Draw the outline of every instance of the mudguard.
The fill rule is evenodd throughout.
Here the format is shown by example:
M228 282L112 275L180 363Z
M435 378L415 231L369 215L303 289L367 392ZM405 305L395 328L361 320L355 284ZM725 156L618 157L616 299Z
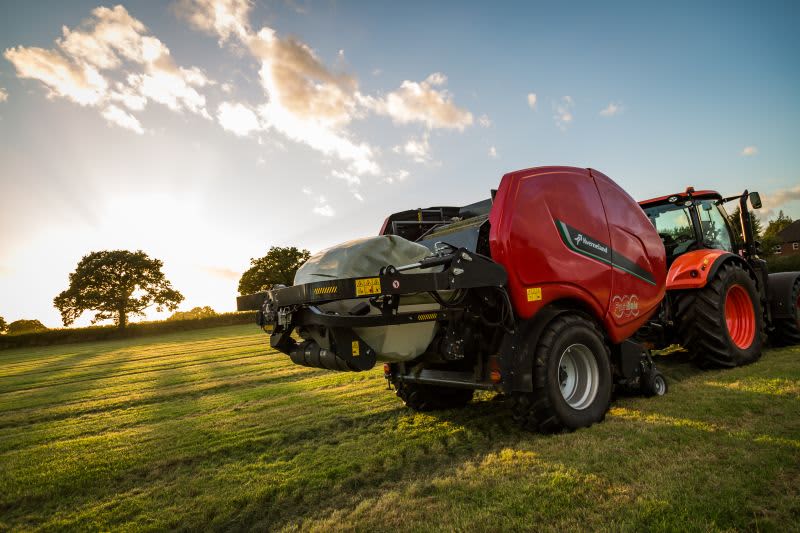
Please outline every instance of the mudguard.
M703 249L686 253L678 257L672 264L667 275L666 286L668 290L699 289L705 287L709 279L713 279L714 275L721 265L730 261L739 262L747 271L752 273L752 269L743 258L737 255L723 250L715 249Z
M783 272L769 274L768 279L768 297L772 318L794 318L793 310L796 303L792 297L793 287L800 276L800 272Z

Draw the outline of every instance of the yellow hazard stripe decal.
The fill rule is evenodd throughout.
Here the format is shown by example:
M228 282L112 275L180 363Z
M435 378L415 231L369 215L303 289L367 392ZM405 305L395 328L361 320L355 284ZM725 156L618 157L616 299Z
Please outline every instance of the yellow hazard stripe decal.
M335 286L329 286L327 287L318 287L313 289L315 295L322 295L333 294L337 292L337 287Z
M419 321L432 320L436 319L438 315L438 313L426 313L424 314L420 314L417 316L417 320Z

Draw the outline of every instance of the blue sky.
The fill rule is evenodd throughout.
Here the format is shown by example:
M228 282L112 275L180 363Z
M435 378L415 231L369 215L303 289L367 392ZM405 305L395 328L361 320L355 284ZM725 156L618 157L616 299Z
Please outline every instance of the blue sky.
M747 188L761 190L767 218L780 208L800 218L800 158L797 147L800 119L798 3L676 2L465 3L461 2L244 2L240 0L180 1L171 3L125 1L120 7L95 1L0 3L0 225L0 314L8 320L38 318L51 327L60 323L51 303L82 255L97 249L140 248L164 261L166 274L187 298L184 306L209 305L220 311L233 309L238 275L271 245L298 245L315 251L347 239L374 234L389 212L430 205L461 204L484 199L506 171L546 164L588 165L607 173L639 200L695 185L731 194Z

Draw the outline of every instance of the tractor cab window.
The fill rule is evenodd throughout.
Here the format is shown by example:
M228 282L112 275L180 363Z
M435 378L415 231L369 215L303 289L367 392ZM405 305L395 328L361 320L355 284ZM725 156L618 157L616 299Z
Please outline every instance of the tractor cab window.
M696 247L697 242L689 210L692 207L672 204L665 204L644 209L647 215L655 227L665 247L668 262L672 262L676 257Z
M716 201L712 200L704 200L697 203L698 213L701 225L701 230L703 237L704 245L709 248L720 249L730 252L734 251L730 228L727 222L728 218L721 210Z

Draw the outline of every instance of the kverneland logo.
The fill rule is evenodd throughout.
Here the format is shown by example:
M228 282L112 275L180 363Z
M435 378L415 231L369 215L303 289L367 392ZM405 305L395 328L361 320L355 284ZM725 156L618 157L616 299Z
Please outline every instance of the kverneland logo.
M608 253L608 248L598 243L593 241L586 237L582 234L578 234L574 239L577 247L583 244L595 249L604 253Z

